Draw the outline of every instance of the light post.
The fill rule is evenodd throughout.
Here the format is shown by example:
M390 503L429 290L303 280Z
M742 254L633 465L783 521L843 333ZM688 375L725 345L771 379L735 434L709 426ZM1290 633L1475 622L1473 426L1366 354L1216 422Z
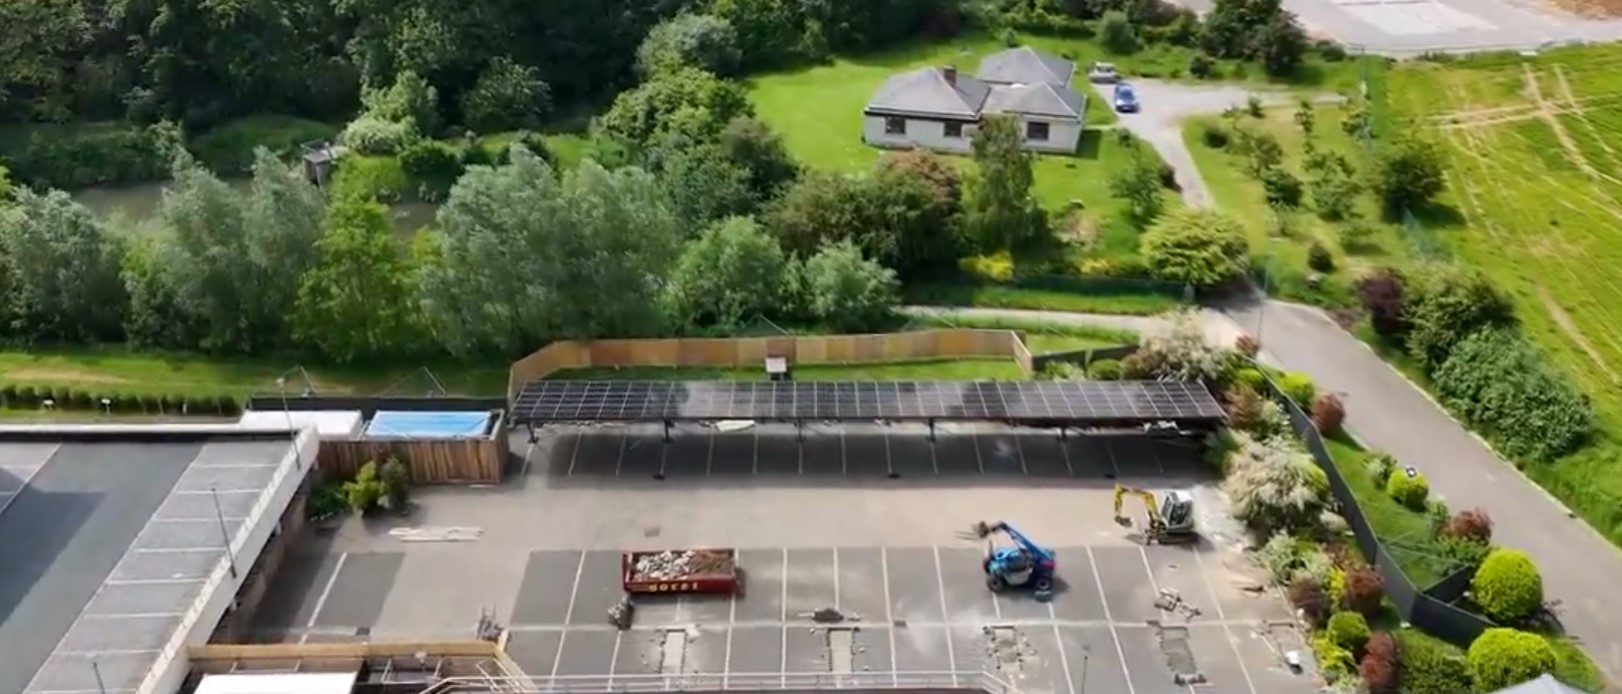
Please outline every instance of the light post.
M230 574L233 579L239 577L231 546L231 540L225 522L216 487L211 486L210 491L227 558Z

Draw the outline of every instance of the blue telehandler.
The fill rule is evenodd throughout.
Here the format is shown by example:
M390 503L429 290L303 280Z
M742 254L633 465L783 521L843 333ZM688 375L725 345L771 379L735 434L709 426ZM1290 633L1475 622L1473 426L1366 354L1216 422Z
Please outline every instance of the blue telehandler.
M986 539L998 534L1004 535L1013 542L1012 546L997 546L994 541L988 541L983 564L988 588L997 593L1011 587L1029 589L1038 600L1051 600L1056 569L1056 554L1049 548L1039 545L1006 522L1000 521L994 523L979 522L974 527L971 534L978 539Z

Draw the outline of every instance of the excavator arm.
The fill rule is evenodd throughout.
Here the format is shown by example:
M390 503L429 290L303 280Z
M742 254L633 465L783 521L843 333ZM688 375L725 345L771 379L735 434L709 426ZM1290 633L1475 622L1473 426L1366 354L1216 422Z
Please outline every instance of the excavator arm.
M1129 495L1137 497L1144 503L1151 527L1158 527L1163 526L1153 493L1140 489L1127 487L1117 484L1115 488L1113 502L1114 519L1116 523L1125 526L1131 526L1131 519L1123 514L1123 504L1125 497Z

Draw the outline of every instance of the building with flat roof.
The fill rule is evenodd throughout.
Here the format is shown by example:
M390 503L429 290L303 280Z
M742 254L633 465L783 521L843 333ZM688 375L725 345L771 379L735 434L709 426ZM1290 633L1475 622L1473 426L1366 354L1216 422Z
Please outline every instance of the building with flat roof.
M253 429L236 425L142 426L99 425L73 426L0 426L0 567L0 607L7 616L0 624L0 692L32 694L171 694L188 675L187 648L205 643L229 610L265 545L278 533L282 516L316 458L318 435L312 427L291 433L285 425Z

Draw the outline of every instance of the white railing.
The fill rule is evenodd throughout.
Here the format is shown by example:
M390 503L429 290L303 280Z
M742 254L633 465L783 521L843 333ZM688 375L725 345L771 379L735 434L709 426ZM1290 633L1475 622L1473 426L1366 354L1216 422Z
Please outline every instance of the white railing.
M1007 682L985 671L918 671L911 672L813 673L749 673L650 675L617 675L512 677L471 676L447 678L424 690L421 694L461 694L511 692L536 692L542 694L559 694L573 692L689 692L734 690L757 691L860 689L894 690L899 689L978 690L993 694L1020 694Z

